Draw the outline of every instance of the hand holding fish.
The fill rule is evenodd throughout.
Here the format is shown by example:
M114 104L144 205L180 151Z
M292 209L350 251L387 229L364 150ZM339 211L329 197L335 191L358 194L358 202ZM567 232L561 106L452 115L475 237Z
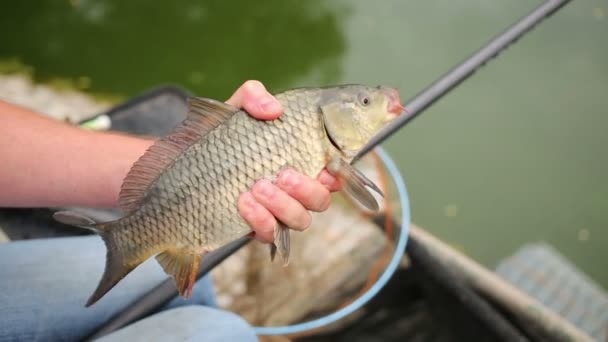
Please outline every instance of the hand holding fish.
M335 177L325 170L315 179L291 169L287 169L280 172L275 183L265 180L260 180L253 186L252 190L242 194L239 199L239 212L255 232L256 239L270 243L274 241L274 231L278 221L283 222L292 229L303 230L311 224L311 216L309 210L319 212L326 210L329 206L331 198L329 192L339 190L339 183ZM247 81L234 93L226 103L245 110L256 119L271 120L278 118L283 112L282 106L265 88L259 81Z
M188 116L172 133L156 141L131 167L121 185L118 202L125 215L116 221L96 222L85 216L69 211L57 212L54 216L58 221L96 231L107 245L106 268L99 284L86 305L92 305L141 263L153 256L167 273L173 277L181 295L190 296L203 255L253 231L260 240L272 242L270 252L272 260L278 253L286 266L290 260L290 229L303 230L311 223L309 211L324 211L329 205L329 190L336 190L338 182L343 189L371 210L378 210L378 204L370 191L381 192L376 186L351 165L352 160L377 131L399 115L403 109L396 89L383 86L345 85L330 87L293 89L270 96L259 82L246 82L226 103L206 98L193 97L188 99Z

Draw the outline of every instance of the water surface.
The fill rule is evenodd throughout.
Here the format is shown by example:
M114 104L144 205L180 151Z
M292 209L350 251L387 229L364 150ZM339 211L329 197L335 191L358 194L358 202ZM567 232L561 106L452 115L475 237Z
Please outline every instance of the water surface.
M65 80L87 91L129 97L166 82L181 85L198 95L226 99L241 82L250 78L261 79L272 91L299 86L354 82L397 85L407 99L540 2L467 0L401 1L271 1L204 1L180 0L171 2L74 0L70 1L12 1L0 5L0 61L15 59L33 68L33 76L40 81ZM575 1L500 56L384 144L400 166L409 188L414 221L491 267L526 242L547 241L604 286L608 286L608 219L608 153L608 115L608 3L599 0Z

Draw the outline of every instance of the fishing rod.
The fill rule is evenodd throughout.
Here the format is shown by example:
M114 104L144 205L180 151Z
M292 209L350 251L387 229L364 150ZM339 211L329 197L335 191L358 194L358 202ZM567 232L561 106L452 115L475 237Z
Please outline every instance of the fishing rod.
M475 73L479 68L483 66L545 19L549 17L572 0L547 0L528 14L491 40L481 48L442 76L407 102L405 106L407 113L398 117L389 125L380 131L357 155L356 160L367 153L407 124L465 80ZM171 278L169 278L145 294L124 310L113 317L109 321L93 334L89 336L86 340L94 340L119 329L133 322L141 319L155 312L178 294ZM242 237L213 252L206 255L202 260L197 279L201 278L229 256L235 253L252 240L250 237Z
M549 17L572 0L547 0L542 4L490 41L476 52L457 65L407 102L407 115L401 115L380 131L370 141L359 153L357 158L363 156L415 118L426 109L468 78L489 61L494 58L545 19Z

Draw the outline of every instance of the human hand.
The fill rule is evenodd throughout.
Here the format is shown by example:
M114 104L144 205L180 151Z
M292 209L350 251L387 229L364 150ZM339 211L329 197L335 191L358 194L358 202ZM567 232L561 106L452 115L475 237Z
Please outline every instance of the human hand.
M272 242L274 238L274 230L278 220L291 228L298 230L305 230L311 224L311 215L309 211L324 211L330 206L330 192L339 190L339 181L324 169L315 180L292 169L287 169L280 172L275 183L265 180L258 181L250 191L244 193L239 197L238 208L240 214L255 232L256 239L265 242ZM249 114L258 119L269 120L278 118L283 112L282 106L265 88L259 81L247 81L234 93L226 103L246 110Z

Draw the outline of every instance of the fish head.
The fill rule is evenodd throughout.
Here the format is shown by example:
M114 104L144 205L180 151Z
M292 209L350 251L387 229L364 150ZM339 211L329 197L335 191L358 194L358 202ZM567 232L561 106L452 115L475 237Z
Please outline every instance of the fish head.
M382 128L388 123L399 116L405 109L401 104L399 93L395 88L383 86L372 87L361 85L347 85L339 87L325 89L321 96L320 110L323 116L323 121L328 138L333 145L348 159L354 157L363 146Z

